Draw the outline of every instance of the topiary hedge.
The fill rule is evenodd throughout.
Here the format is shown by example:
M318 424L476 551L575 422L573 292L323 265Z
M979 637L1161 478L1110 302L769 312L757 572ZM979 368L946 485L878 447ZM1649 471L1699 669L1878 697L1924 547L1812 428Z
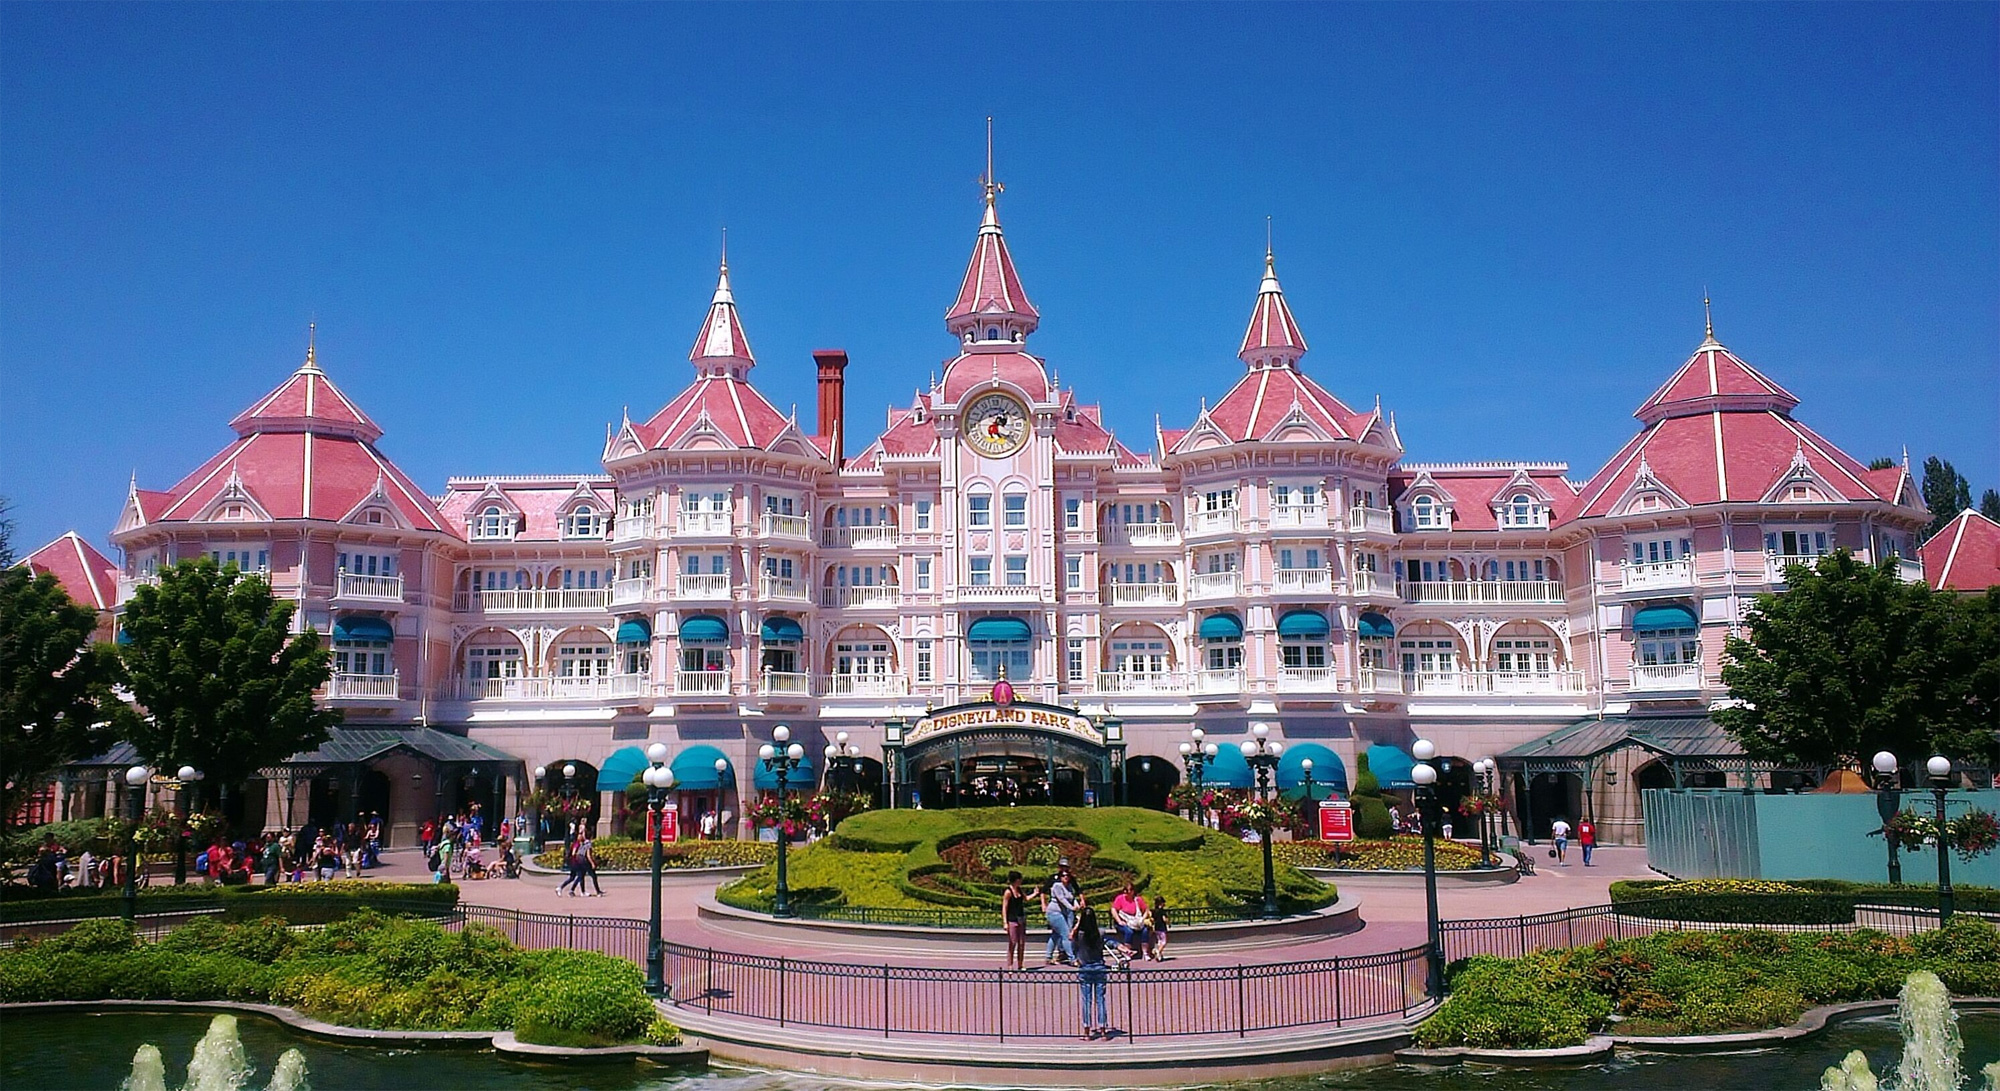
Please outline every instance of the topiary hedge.
M1884 905L1936 910L1938 899L1936 887L1858 883L1839 880L1767 880L1709 879L1701 880L1623 880L1612 883L1609 890L1612 903L1631 915L1655 919L1716 923L1824 925L1853 922L1857 905ZM2000 912L2000 890L1983 887L1954 887L1955 907L1967 911Z
M137 893L137 912L143 914L213 911L236 921L274 915L294 924L317 924L341 918L359 909L372 907L424 913L446 913L458 904L460 890L455 884L409 884L367 880L340 880L268 886L222 886L203 884L144 888ZM6 900L0 902L0 923L12 923L121 916L126 905L122 890L68 889L17 897L16 888L8 888Z

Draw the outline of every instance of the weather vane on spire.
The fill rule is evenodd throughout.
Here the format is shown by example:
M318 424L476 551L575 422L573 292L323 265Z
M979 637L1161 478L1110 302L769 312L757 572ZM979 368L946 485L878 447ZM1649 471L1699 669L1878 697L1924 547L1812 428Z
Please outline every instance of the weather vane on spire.
M1004 192L1004 185L997 182L994 177L993 156L993 120L990 115L986 120L986 171L979 181L983 191L985 202L990 206L994 204L998 193Z
M309 367L316 366L316 320L309 320L308 348L304 364Z
M1272 217L1268 214L1266 218L1267 236L1267 263L1273 259L1274 255L1272 240Z
M1708 291L1705 285L1703 304L1704 304L1705 332L1706 340L1714 341L1711 304Z

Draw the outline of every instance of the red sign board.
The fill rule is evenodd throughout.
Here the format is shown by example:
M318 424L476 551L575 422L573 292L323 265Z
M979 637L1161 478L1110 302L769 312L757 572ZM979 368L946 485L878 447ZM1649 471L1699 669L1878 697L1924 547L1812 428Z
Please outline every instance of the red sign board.
M659 840L670 843L678 840L678 809L670 807L656 812L648 810L648 837L656 836Z
M1320 804L1319 817L1319 840L1330 842L1350 842L1354 840L1353 816L1351 804L1345 801L1324 801Z

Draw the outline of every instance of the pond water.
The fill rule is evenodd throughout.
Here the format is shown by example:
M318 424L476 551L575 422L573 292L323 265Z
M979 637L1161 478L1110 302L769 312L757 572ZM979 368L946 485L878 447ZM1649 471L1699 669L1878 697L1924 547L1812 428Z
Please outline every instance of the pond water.
M311 1086L320 1091L450 1091L461 1087L487 1091L815 1091L824 1087L905 1087L771 1072L721 1069L684 1076L640 1065L552 1066L519 1062L479 1050L382 1050L327 1043L294 1035L277 1022L246 1015L239 1020L243 1044L256 1071L245 1088L262 1089L280 1053L295 1046L305 1053ZM1812 1091L1822 1070L1855 1048L1866 1051L1877 1074L1887 1071L1901 1051L1893 1020L1882 1018L1845 1023L1804 1044L1719 1057L1633 1056L1608 1064L1559 1070L1429 1069L1399 1066L1228 1085L1234 1091L1579 1091L1612 1088L1652 1091L1751 1088L1761 1091ZM46 1091L117 1091L140 1044L156 1043L166 1058L168 1087L181 1087L188 1059L211 1022L208 1015L142 1015L10 1014L0 1020L0 1088ZM2000 1013L1967 1013L1960 1018L1966 1045L1963 1068L1974 1082L1981 1066L2000 1059ZM1081 1046L1063 1041L1046 1048Z

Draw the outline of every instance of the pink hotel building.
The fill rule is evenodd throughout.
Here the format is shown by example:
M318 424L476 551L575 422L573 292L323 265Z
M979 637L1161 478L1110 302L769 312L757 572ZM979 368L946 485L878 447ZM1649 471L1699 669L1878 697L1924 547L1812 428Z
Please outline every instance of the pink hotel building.
M1637 410L1637 434L1580 484L1562 463L1412 464L1382 408L1353 409L1302 369L1307 346L1267 254L1233 383L1184 426L1123 442L1029 350L1040 319L1012 262L990 190L968 268L944 321L957 350L935 383L877 427L844 411L842 351L817 351L818 417L808 429L753 386L754 358L725 265L690 353L694 381L649 418L618 423L593 475L456 477L431 496L377 450L381 431L308 352L303 365L229 423L237 438L167 490L133 488L113 534L123 598L164 564L204 552L262 573L332 645L336 671L323 697L346 714L346 739L272 774L270 821L302 821L287 797L314 776L313 809L385 808L400 827L468 798L511 812L537 769L574 763L606 793L623 786L650 741L683 755L683 809L739 811L764 777L754 754L780 722L802 735L818 777L820 746L846 731L872 784L900 725L935 709L984 699L1003 672L1020 698L1122 723L1121 788L1134 802L1157 801L1178 777L1191 727L1229 745L1262 721L1288 746L1287 783L1315 756L1317 781L1345 784L1363 751L1392 783L1411 739L1428 736L1453 760L1446 781L1465 791L1472 758L1500 756L1515 823L1537 831L1557 814L1595 813L1612 841L1639 836L1636 787L1678 784L1785 785L1812 773L1750 765L1710 722L1723 642L1756 594L1781 588L1786 563L1841 547L1923 578L1915 547L1928 517L1905 465L1871 471L1792 416L1799 399L1708 335ZM969 767L888 772L899 805L978 769L1061 773L998 747ZM1057 792L1081 799L1075 774Z

